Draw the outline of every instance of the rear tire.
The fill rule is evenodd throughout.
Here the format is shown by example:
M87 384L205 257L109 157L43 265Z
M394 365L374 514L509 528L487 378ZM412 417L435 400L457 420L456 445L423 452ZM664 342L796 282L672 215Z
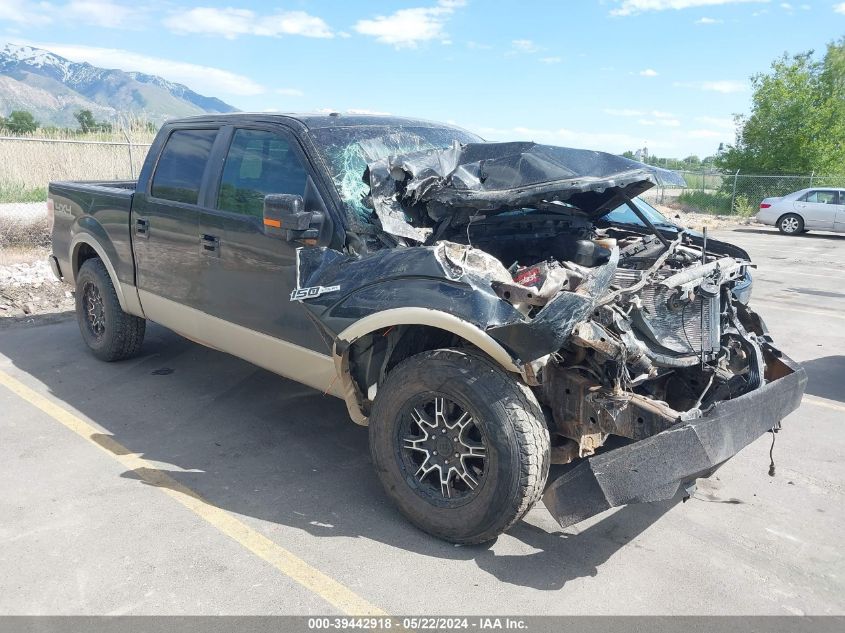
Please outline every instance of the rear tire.
M782 216L778 219L778 228L781 233L789 235L794 235L804 233L804 223L803 218L796 214L789 213Z
M136 355L141 347L145 332L146 320L126 313L121 309L117 295L105 265L99 258L93 258L85 261L77 274L75 299L77 319L83 339L94 355L101 360L109 362L126 359Z
M491 540L519 521L541 496L548 475L550 459L549 436L542 411L531 390L481 354L466 350L442 349L418 354L396 365L379 388L370 417L369 435L372 459L387 494L412 523L432 535L455 543L470 544Z

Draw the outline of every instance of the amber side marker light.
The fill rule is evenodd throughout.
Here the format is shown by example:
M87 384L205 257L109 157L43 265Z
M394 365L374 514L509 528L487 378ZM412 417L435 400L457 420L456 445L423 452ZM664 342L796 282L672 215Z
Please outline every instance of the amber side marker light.
M276 228L281 228L281 222L280 220L268 219L263 219L264 225Z

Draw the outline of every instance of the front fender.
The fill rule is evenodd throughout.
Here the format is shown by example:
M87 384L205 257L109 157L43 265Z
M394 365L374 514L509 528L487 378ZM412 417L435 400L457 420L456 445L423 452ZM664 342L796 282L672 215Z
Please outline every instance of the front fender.
M520 373L522 370L516 359L501 345L481 328L452 314L432 309L417 307L405 307L385 310L371 315L356 322L338 335L335 345L335 356L342 355L351 344L362 337L375 331L401 325L421 325L433 327L447 331L465 340L481 350L508 371Z
M337 375L341 383L340 392L346 403L349 414L354 422L361 425L367 425L368 419L363 407L364 396L352 377L349 365L349 351L352 344L363 337L378 331L404 325L420 325L432 327L447 331L468 342L489 356L506 370L520 374L526 382L531 380L531 368L522 366L518 362L509 352L479 327L452 314L436 310L417 307L405 307L385 310L370 315L354 323L339 334L334 342L333 357Z

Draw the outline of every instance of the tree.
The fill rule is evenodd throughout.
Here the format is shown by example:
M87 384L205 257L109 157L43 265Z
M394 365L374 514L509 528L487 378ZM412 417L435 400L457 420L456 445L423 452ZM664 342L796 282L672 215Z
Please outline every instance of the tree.
M13 134L26 134L34 132L38 127L39 123L34 118L30 112L18 110L10 113L9 117L0 119L0 126L6 129Z
M716 165L725 171L767 174L845 174L845 37L836 42L829 44L823 60L817 61L811 51L789 57L785 55L774 62L769 73L760 73L751 78L753 91L751 112L748 116L736 115L737 133L735 144L727 147L717 158Z
M78 122L83 133L89 133L97 130L97 124L91 111L89 110L82 110L75 113L74 116Z
M90 110L82 110L75 113L74 116L78 122L82 133L89 133L101 131L104 132L112 132L112 124L107 122L97 122Z

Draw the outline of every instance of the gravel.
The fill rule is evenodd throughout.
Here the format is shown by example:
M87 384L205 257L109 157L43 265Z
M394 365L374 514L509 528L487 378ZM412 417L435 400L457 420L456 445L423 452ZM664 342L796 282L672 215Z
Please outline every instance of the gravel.
M20 220L27 220L32 221L39 220L46 217L46 202L36 202L34 203L0 203L0 217L14 218Z
M0 263L0 317L21 317L74 310L74 298L69 286L58 281L53 274L46 260L48 249L30 249L22 253L3 253L3 261L10 259L11 263Z
M664 215L672 221L690 229L701 230L703 226L712 229L727 229L738 226L752 224L752 218L747 218L736 216L706 214L702 213L688 212L673 208L668 205L653 205Z

